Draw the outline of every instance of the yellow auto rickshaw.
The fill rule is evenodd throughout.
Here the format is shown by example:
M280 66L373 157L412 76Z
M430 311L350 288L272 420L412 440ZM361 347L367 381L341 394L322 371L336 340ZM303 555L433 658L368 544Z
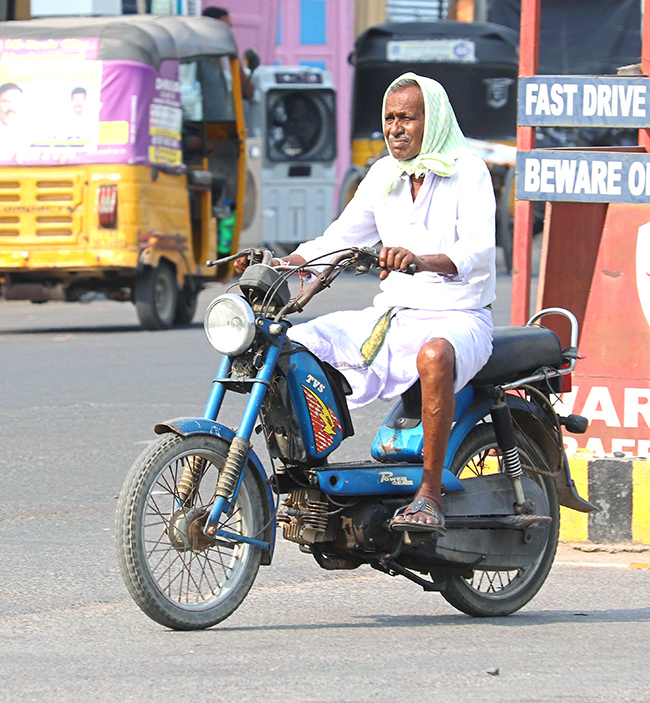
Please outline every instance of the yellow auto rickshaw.
M0 23L0 282L5 300L78 301L91 292L102 292L110 299L134 301L142 328L159 329L192 322L198 294L206 282L231 276L230 267L207 268L204 261L226 255L237 248L244 212L245 180L245 130L240 69L234 37L229 25L209 17L191 17L134 15L121 17L61 18Z

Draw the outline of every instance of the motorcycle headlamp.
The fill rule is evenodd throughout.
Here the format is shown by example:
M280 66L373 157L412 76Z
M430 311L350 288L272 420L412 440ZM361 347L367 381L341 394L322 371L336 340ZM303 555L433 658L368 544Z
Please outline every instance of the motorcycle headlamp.
M245 300L238 296L230 294L225 294L216 298L208 307L205 315L204 326L206 334L211 345L219 352L224 355L233 356L242 352L250 346L255 336L255 320L253 311Z

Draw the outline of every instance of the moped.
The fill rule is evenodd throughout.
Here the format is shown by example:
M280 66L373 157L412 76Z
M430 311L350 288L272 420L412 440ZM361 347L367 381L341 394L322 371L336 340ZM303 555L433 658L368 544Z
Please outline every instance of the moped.
M222 358L202 417L181 417L158 424L154 431L161 436L138 457L126 477L118 503L116 522L117 553L122 576L135 602L151 619L172 630L206 629L229 617L247 596L261 565L271 564L277 527L324 569L353 569L365 564L389 575L401 575L428 591L438 591L452 606L472 616L505 616L521 608L538 592L552 567L559 535L559 505L586 513L596 508L580 497L571 478L562 438L563 427L574 434L586 431L587 419L576 415L558 416L553 402L568 386L577 356L578 324L572 313L557 307L538 312L525 326L495 328L493 353L485 367L456 395L455 414L442 477L446 533L393 532L388 525L396 510L411 500L421 481L423 442L418 382L400 398L379 430L371 448L371 460L332 464L331 455L354 430L345 397L351 390L342 374L287 337L291 314L302 311L316 293L330 286L345 269L367 274L378 262L373 248L351 248L333 253L327 264L286 269L270 267L271 252L248 249L218 263L249 255L251 263L239 280L240 294L221 294L208 306L204 326L209 341ZM571 322L571 347L563 349L557 334L537 322L548 314L561 314ZM227 423L218 421L226 393L248 394L243 414ZM256 431L268 449L271 467L268 472L251 442ZM303 276L300 294L292 296L287 279L296 273Z

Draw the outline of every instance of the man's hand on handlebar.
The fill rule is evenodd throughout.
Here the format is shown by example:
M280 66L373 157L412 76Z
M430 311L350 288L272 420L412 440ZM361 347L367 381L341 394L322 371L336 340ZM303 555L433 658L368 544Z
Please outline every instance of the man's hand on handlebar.
M379 255L378 265L382 269L379 279L384 280L392 270L412 274L425 271L447 275L457 275L458 271L454 262L445 254L430 254L418 256L403 247L383 247Z
M382 269L379 276L380 280L385 280L391 271L400 271L406 273L415 273L422 270L423 264L422 260L407 249L400 247L383 247L380 252L379 256L378 265Z
M233 265L234 265L235 272L239 275L241 275L249 265L249 256L244 256L235 260Z

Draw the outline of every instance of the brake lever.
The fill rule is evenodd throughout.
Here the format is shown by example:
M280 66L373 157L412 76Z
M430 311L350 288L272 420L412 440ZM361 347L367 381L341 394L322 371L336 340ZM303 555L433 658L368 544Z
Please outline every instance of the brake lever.
M236 260L245 256L249 257L249 264L263 263L268 265L273 258L273 253L269 250L262 248L247 248L235 254L215 260L208 260L204 263L206 267L211 267L223 265Z
M223 265L242 257L251 255L254 249L244 249L244 250L235 254L215 260L208 260L204 263L206 267L211 267Z

